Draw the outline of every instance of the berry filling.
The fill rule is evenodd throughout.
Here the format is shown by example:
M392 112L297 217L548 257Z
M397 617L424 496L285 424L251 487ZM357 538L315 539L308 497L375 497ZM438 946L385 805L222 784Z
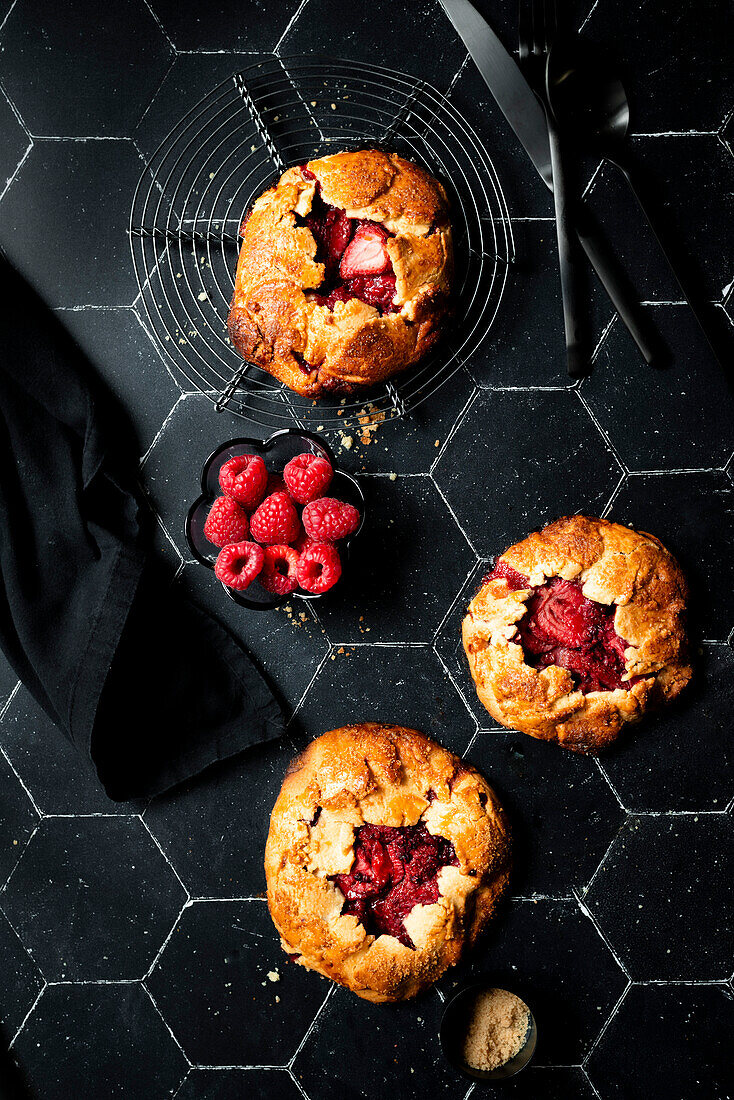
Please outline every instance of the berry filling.
M316 261L324 264L324 279L318 290L310 295L317 305L333 309L335 304L356 298L384 313L398 312L400 307L393 304L396 287L395 275L385 245L391 234L381 225L366 219L349 219L343 209L327 204L321 196L318 183L310 212L300 221L312 232L317 244ZM303 165L301 172L306 179L315 179L313 173Z
M431 834L423 823L411 826L395 827L366 824L356 830L354 848L355 858L351 873L330 876L346 898L341 913L355 915L368 933L376 936L383 934L391 935L410 948L414 947L403 922L415 905L435 903L439 897L437 877L442 866L459 866L453 845L445 838Z
M504 579L511 591L531 588L531 593L526 602L526 611L517 626L517 640L523 647L526 663L539 670L554 664L572 673L575 685L582 693L629 688L631 682L624 680L626 643L616 632L614 625L615 608L598 603L585 597L579 582L554 578L539 586L530 586L528 579L500 560L487 579Z

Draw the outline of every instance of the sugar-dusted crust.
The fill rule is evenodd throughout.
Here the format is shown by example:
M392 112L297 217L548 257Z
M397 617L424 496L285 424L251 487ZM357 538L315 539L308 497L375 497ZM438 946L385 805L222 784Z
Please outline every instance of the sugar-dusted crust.
M263 368L299 394L312 398L328 392L347 392L383 381L418 361L435 344L448 309L452 254L447 198L443 187L421 168L395 155L373 150L339 153L307 163L316 180L305 177L299 166L288 169L277 184L257 199L244 227L228 326L231 341L245 358ZM344 209L349 217L369 219L384 225L394 235L386 245L396 277L395 303L401 311L380 315L377 309L358 300L336 303L333 311L310 300L308 292L317 290L324 277L324 265L315 261L317 245L313 234L298 221L310 212L318 179L325 202Z
M626 678L634 681L628 689L584 693L574 689L570 672L554 665L539 671L524 663L523 647L512 640L530 591L510 591L506 582L499 578L485 582L470 604L462 626L463 642L479 699L497 722L541 739L552 740L581 753L597 753L614 741L625 723L637 721L649 707L675 698L691 678L683 619L688 588L678 563L655 537L601 519L573 516L560 519L508 549L500 558L536 586L554 576L581 581L584 596L609 606L616 605L614 628L628 644L625 654Z
M268 903L284 949L300 964L321 973L371 1001L394 1001L412 997L436 980L459 957L465 944L472 944L490 918L507 884L510 864L510 838L508 822L489 784L472 768L419 732L401 727L366 723L333 730L314 740L290 766L271 816L265 859ZM431 833L442 835L453 843L460 866L443 867L439 873L439 902L415 906L404 922L416 949L411 949L389 935L370 936L354 915L341 915L344 895L326 876L351 871L355 828L365 823L397 826L414 825L421 819Z

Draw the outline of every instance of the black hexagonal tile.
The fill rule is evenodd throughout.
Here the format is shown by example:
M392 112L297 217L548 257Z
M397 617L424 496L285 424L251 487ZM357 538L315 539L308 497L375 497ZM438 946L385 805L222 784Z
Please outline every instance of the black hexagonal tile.
M674 705L630 732L630 736L601 759L601 765L619 793L626 808L633 811L654 810L715 810L725 808L734 793L731 723L731 715L734 710L734 651L726 644L706 644L696 658L695 678L681 699Z
M185 892L138 817L89 817L85 818L47 818L42 821L0 896L2 908L48 980L132 979L145 974L185 900Z
M645 368L627 331L617 318L602 344L591 377L583 383L582 393L629 468L639 470L707 468L723 466L734 449L734 397L725 373L717 363L697 322L686 306L657 306L651 309L653 319L675 356L671 366L658 370Z
M24 948L17 934L0 910L0 971L3 976L2 998L0 1000L0 1050L7 1046L21 1024L43 985L43 979L38 969ZM0 1068L2 1065L2 1055L0 1055Z
M731 1072L728 1038L734 1025L734 1001L726 989L717 986L663 985L636 985L631 987L620 1007L589 1059L588 1072L600 1095L611 1100L646 1100L658 1096L676 1100L689 1100L731 1096ZM639 1042L641 1031L645 1037L644 1043Z
M583 29L584 35L615 51L630 101L632 132L643 133L717 129L732 105L727 95L728 67L725 42L731 39L734 29L731 10L720 6L715 0L704 0L694 8L682 7L671 20L664 0L656 0L640 5L631 0L625 2L586 4L590 16ZM620 27L634 28L634 33L620 34Z
M216 0L204 6L177 3L173 0L155 0L153 7L177 50L223 50L268 51L274 49L299 6L298 0L283 0L275 6L264 0L255 0L248 6L247 19L243 18L242 8L233 0Z
M193 1068L176 1095L176 1100L241 1100L246 1097L250 1100L301 1100L302 1094L286 1070L278 1069L201 1069Z
M463 1097L467 1090L467 1082L456 1075L443 1058L437 1037L442 1005L436 996L424 996L419 1001L377 1006L360 999L350 992L336 988L294 1062L293 1072L309 1096L324 1100L392 1095L414 1099L423 1095L439 1095L451 1100Z
M488 975L496 985L514 991L530 1005L538 1025L538 1042L535 1057L537 1065L577 1065L586 1054L627 984L627 980L590 920L580 910L575 901L526 900L511 902L461 968L446 983L447 992L457 982L480 973Z
M394 480L380 476L360 479L366 498L367 519L363 531L355 542L341 581L318 606L318 614L332 641L403 641L418 642L431 640L452 599L457 577L465 576L476 557L430 478L399 476Z
M689 615L693 634L713 639L727 638L734 620L734 596L730 585L721 585L721 577L727 574L734 551L734 488L724 473L684 473L653 476L633 476L626 479L614 500L609 518L649 531L660 539L676 555L686 574L690 586Z
M451 89L449 101L466 119L484 145L496 169L512 218L549 218L553 216L553 202L551 193L536 171L527 154L510 128L474 64L470 59ZM501 10L491 13L493 29L498 30L495 15L501 15ZM514 225L514 232L523 231L524 227ZM554 230L552 224L546 231Z
M387 0L355 0L347 9L337 0L320 0L315 4L308 3L280 42L279 53L287 60L287 54L312 53L328 56L334 33L339 37L340 46L339 53L355 61L383 65L391 69L424 76L440 90L445 92L466 56L464 47L451 27L437 0L402 0L398 10ZM385 28L397 26L396 19L404 27L420 27L420 33L385 33Z
M264 902L209 901L192 903L184 912L146 984L191 1061L201 1065L258 1065L283 1065L292 1057L328 990L325 980L286 959ZM268 1018L267 1044L264 1048L261 1028L244 1026L243 1006L252 1017Z
M6 187L30 145L30 139L20 123L16 115L4 95L0 91L0 135L2 139L2 145L0 149L0 196L4 191Z
M721 301L725 286L731 281L732 205L730 186L732 167L731 153L716 136L670 136L633 138L630 143L630 152L641 190L646 197L655 226L691 292L714 301ZM589 201L604 226L605 232L644 301L680 301L683 295L646 221L624 179L615 168L605 165L595 178Z
M141 455L146 451L182 392L166 369L161 358L135 312L130 309L61 310L58 315L90 362L125 408L135 427Z
M468 576L448 614L441 625L434 641L435 648L457 687L460 694L475 717L481 730L501 728L478 700L463 647L461 631L462 621L469 603L480 587L482 579L492 568L491 563L487 561L480 561Z
M137 292L127 241L128 208L143 165L131 141L37 141L0 204L0 242L13 263L51 306L92 305L131 305Z
M427 647L354 645L337 645L316 678L298 711L291 726L303 741L345 724L363 721L380 721L416 728L434 738L450 750L460 754L465 750L475 730L475 724L433 651ZM390 694L385 693L389 684Z
M555 223L551 220L538 219L513 223L516 255L495 322L488 337L470 357L466 366L481 386L502 387L547 386L562 387L571 385L566 368ZM587 278L584 286L586 335L589 360L612 314L612 309L598 283ZM529 293L534 301L532 311L527 308Z
M620 476L619 466L574 392L539 391L513 392L493 391L480 394L470 407L450 441L435 470L435 478L479 554L491 556L501 553L512 543L558 516L575 512L600 514Z
M623 812L593 760L568 752L558 752L557 747L516 733L479 733L467 756L491 781L510 817L513 833L513 867L512 894L521 896L542 895L570 897L574 889L581 889L588 883L622 822Z
M18 683L18 678L4 654L0 650L0 709L4 706L9 698L12 691Z
M199 605L224 623L243 644L257 663L271 687L275 692L285 715L289 716L300 700L329 648L328 639L322 627L302 601L296 599L272 611L257 611L242 607L230 599L212 572L197 563L186 566L177 580L176 585Z
M154 799L144 815L147 823L194 897L249 897L265 893L263 855L271 811L276 799L289 761L296 752L289 740L279 740L249 750L234 760L213 766L202 775L172 792Z
M99 781L81 756L35 702L27 689L21 687L0 721L0 744L43 813L68 814L96 813L127 814L131 813L131 804L122 805L107 798Z
M734 895L731 876L726 864L733 841L734 824L729 816L713 815L629 817L586 894L586 901L634 979L683 980L725 979L730 974L734 937L730 916Z
M503 1082L502 1089L516 1100L592 1100L596 1095L584 1073L579 1067L542 1067L531 1065L517 1077Z
M0 884L4 883L17 861L39 819L30 799L22 787L17 777L10 767L4 755L0 754Z
M185 1060L143 987L139 983L121 984L56 985L48 987L14 1044L12 1054L31 1095L43 1096L44 1100L66 1100L75 1095L94 1097L123 1097L127 1100L149 1100L150 1096L171 1097L188 1069Z
M143 477L146 489L155 509L164 520L165 527L186 561L192 558L184 534L185 520L188 509L200 492L200 474L205 461L218 445L234 437L266 438L270 433L257 425L227 412L216 413L212 402L203 395L187 394L178 404L163 428L143 467Z
M173 52L143 0L126 0L102 9L92 0L77 0L73 6L63 9L39 0L28 0L15 7L0 33L0 46L3 52L3 80L32 135L91 136L127 136L140 117L170 63Z
M409 407L408 416L391 420L382 420L383 411L368 398L356 414L365 422L355 427L349 426L333 435L332 444L339 464L345 469L358 474L364 472L394 474L427 473L438 456L441 448L473 392L474 384L468 373L462 367L442 387L414 408Z

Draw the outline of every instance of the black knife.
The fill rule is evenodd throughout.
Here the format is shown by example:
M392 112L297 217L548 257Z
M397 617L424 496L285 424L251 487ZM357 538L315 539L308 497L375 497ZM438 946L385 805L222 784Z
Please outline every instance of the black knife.
M487 22L468 0L439 0L497 103L548 188L553 191L551 156L546 117L541 104L516 63ZM597 231L592 219L583 203L577 203L575 211L575 227L584 251L645 360L649 363L658 358L660 353L659 342L626 281Z

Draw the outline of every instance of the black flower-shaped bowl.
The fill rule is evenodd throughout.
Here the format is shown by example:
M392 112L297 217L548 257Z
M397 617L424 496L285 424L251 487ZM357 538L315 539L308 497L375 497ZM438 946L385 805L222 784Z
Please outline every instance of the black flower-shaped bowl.
M306 452L325 457L335 470L328 494L353 505L359 509L361 517L359 527L350 537L341 541L338 547L344 571L348 566L349 547L362 530L365 517L365 499L361 488L355 478L337 467L333 453L323 438L305 431L283 429L274 433L265 441L247 438L232 439L218 447L209 457L203 467L201 477L201 494L193 503L187 515L185 531L189 546L196 560L205 567L213 571L219 549L211 544L204 535L204 526L211 504L221 492L219 485L219 473L222 466L233 457L244 454L257 454L263 458L271 474L281 474L284 467L291 458ZM295 598L310 601L316 600L329 593L311 594L298 589L285 596L277 596L261 587L256 578L246 590L240 592L221 585L229 598L240 605L255 610L268 610Z

